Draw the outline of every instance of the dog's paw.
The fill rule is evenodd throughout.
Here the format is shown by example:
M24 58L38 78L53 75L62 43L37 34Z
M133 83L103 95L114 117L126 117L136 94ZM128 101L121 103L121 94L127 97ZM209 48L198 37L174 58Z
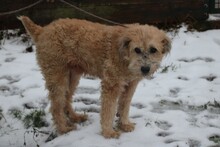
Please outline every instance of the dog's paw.
M135 123L129 123L125 124L121 123L119 125L119 129L125 132L132 132L135 128Z
M109 131L102 131L102 135L106 138L119 138L121 133L117 131L111 130Z
M69 119L72 120L70 121L74 123L78 123L85 122L88 118L89 117L85 114L78 114L76 113L71 116L69 116Z
M76 130L78 128L76 126L72 124L70 127L70 125L66 126L59 126L58 125L57 130L59 134L64 134L73 130Z
M87 121L88 117L86 114L77 114L76 113L74 122L79 123Z

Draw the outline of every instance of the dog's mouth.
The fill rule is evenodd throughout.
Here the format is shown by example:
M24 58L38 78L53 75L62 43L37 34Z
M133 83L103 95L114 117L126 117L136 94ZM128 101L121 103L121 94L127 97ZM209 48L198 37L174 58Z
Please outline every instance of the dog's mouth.
M150 80L154 78L152 74L148 74L150 75L143 75L143 78Z

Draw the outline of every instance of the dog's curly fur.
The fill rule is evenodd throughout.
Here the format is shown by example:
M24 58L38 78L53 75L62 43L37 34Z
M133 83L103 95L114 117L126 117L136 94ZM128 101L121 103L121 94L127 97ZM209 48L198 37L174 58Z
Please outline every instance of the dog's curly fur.
M46 82L46 86L49 91L49 97L51 101L51 111L57 130L62 134L77 128L73 123L87 121L87 115L76 114L71 105L72 101L72 96L78 84L80 78L83 74L87 74L98 77L102 80L101 85L102 89L101 94L101 126L103 136L107 138L119 138L120 132L114 130L112 125L116 111L120 117L118 126L121 131L128 132L134 130L134 124L129 121L129 108L132 97L138 83L142 79L146 77L150 77L158 68L162 59L171 49L171 44L169 39L164 32L152 26L135 24L130 24L125 27L119 26L108 26L83 20L71 19L59 19L44 27L34 24L28 17L22 16L19 18L32 38L36 45L37 60Z

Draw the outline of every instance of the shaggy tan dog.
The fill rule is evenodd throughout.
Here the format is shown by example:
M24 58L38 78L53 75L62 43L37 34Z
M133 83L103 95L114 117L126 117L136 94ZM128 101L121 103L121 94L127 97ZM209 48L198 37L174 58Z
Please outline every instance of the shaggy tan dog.
M101 85L101 126L103 136L107 138L118 138L121 132L113 130L113 122L116 111L119 116L119 129L125 132L129 132L134 130L134 124L129 121L129 108L133 94L139 81L146 77L150 77L158 68L162 59L171 49L170 39L163 32L152 26L144 25L132 24L125 27L119 26L108 26L83 20L71 19L59 19L44 27L34 24L28 17L22 16L19 18L32 38L36 45L37 60L41 68L44 77L46 81L46 86L49 91L49 97L51 101L51 112L57 129L61 134L76 129L75 123L82 122L87 120L87 116L76 113L71 106L72 100L72 96L78 84L80 78L83 74L87 74L98 77L102 80Z

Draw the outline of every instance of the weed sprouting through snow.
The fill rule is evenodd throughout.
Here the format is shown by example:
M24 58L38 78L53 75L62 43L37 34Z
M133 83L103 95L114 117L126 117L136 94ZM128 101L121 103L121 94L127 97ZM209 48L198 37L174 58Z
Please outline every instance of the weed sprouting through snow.
M44 116L46 115L44 111L42 110L33 110L33 111L25 116L23 120L24 126L27 128L34 127L39 128L48 126L48 123L44 120Z
M6 120L3 114L3 111L1 107L0 110L0 120L3 118L5 121L6 123Z
M170 71L170 70L174 72L179 68L178 66L173 64L172 62L170 65L166 65L162 66L161 67L160 73L166 73Z
M3 117L2 110L0 107L0 121Z
M215 142L213 143L218 143L216 144L220 145L220 135L213 135L209 137L209 140Z
M19 119L17 120L21 120L23 115L21 110L17 109L18 108L14 108L9 110L9 114L13 116L13 117Z

